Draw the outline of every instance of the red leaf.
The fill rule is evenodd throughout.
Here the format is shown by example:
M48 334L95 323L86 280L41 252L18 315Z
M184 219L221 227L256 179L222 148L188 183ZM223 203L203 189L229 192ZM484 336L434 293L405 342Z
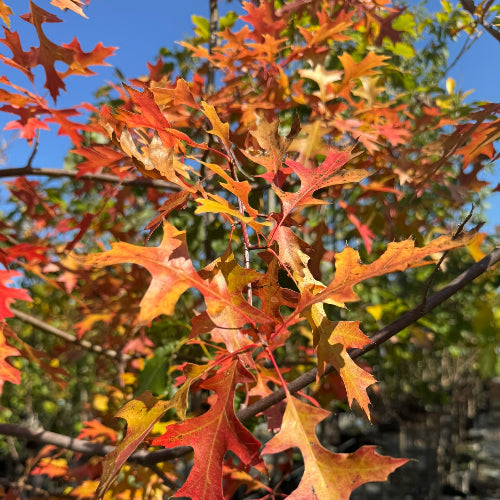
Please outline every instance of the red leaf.
M294 210L303 206L323 204L326 202L317 199L312 196L315 191L330 186L360 181L370 174L364 170L347 170L339 171L347 162L352 156L350 152L346 151L339 151L331 149L322 164L316 168L310 169L305 167L299 163L290 159L285 162L297 175L301 182L301 186L298 192L294 193L285 192L275 186L273 189L281 200L282 208L282 212L280 215L280 222L275 226L270 239L272 240L275 233L289 214Z
M12 356L19 356L20 352L15 348L7 344L4 332L5 323L1 321L0 326L0 395L5 381L15 384L19 384L21 380L21 372L9 363L6 358Z
M253 378L239 361L233 361L230 365L222 366L215 375L201 384L202 388L216 392L216 401L207 412L200 416L168 427L164 435L154 440L152 444L172 448L180 446L191 446L194 450L194 464L185 483L175 496L187 496L194 500L205 500L209 498L215 500L224 500L222 488L223 462L226 451L233 451L245 465L256 465L259 461L258 455L261 443L238 421L234 412L234 397L236 384L253 382Z
M30 13L20 17L35 26L40 43L39 48L32 48L29 53L22 50L17 34L9 33L3 41L11 50L13 54L13 59L1 58L7 63L21 70L33 81L32 68L41 64L45 70L46 78L45 86L48 90L55 101L61 89L65 90L65 85L62 79L70 74L89 75L95 74L87 66L92 65L106 65L103 60L114 53L114 48L104 48L100 43L89 53L83 52L75 38L70 44L58 46L47 38L42 28L43 23L57 23L61 21L58 17L42 9L30 1ZM55 64L59 60L67 65L68 69L61 75L55 68Z
M12 317L13 315L9 308L12 302L17 299L22 300L31 301L27 291L23 289L16 288L12 288L5 286L5 283L10 283L14 277L22 276L20 272L7 270L0 270L0 320L4 318Z

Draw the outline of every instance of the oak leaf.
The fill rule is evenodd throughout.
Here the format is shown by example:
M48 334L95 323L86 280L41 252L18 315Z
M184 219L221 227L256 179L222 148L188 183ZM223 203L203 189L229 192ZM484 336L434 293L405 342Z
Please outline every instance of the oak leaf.
M289 214L296 209L304 206L325 204L326 202L315 198L312 196L317 190L334 185L338 185L360 181L369 175L367 171L358 169L346 170L339 170L354 156L348 151L339 151L331 149L323 163L319 166L315 168L307 168L301 164L288 158L285 163L299 178L301 182L301 187L297 192L293 193L284 191L277 187L273 186L273 189L280 199L282 206L282 211L280 215L280 221L275 227L270 239L272 240L276 231Z
M234 409L234 397L237 384L253 382L253 378L238 360L221 367L215 375L202 383L200 387L216 392L216 400L207 412L202 415L168 427L164 435L154 440L152 444L172 448L180 446L191 446L194 451L194 464L186 481L182 487L174 496L178 497L187 496L194 500L205 500L209 498L215 500L223 500L222 480L223 474L223 461L227 451L231 451L236 454L244 465L255 465L260 461L259 456L260 443L240 422L236 417Z
M150 432L155 423L161 418L168 409L172 407L172 402L158 400L149 392L147 392L127 403L116 413L115 417L119 417L127 420L127 430L124 439L118 444L114 450L103 459L103 473L96 494L97 498L101 499L111 484L118 474L122 466L129 457L144 440Z
M83 11L83 6L89 1L85 2L81 0L51 0L51 4L61 9L61 10L65 10L69 9L85 18L87 18Z
M90 52L86 53L82 51L76 38L70 43L59 46L48 39L41 26L45 23L57 23L61 21L58 17L46 11L30 1L30 13L21 16L21 18L30 23L35 27L40 43L39 48L32 48L29 53L19 52L20 46L8 45L13 53L13 61L23 61L18 67L33 81L34 77L31 68L39 64L43 66L46 76L45 86L55 101L61 89L65 90L65 84L61 78L71 74L90 75L96 74L87 67L91 65L107 65L103 59L113 54L115 49L111 47L106 48L100 43ZM55 68L55 64L58 60L69 66L65 73L61 74ZM8 63L8 59L3 59Z
M99 267L124 263L133 263L145 267L152 276L152 281L140 305L139 325L145 325L161 314L171 315L179 298L187 289L194 287L204 296L209 316L217 326L224 327L229 321L231 329L235 325L242 327L246 324L254 324L261 321L273 321L269 317L243 300L241 294L242 290L229 290L223 273L215 273L210 281L204 280L195 269L188 255L185 231L180 231L166 221L163 226L164 234L160 247L141 247L121 242L112 244L112 250L80 258L82 264Z
M299 400L289 395L281 429L264 447L261 454L274 454L291 448L298 447L302 454L304 462L304 473L297 489L286 498L290 500L302 500L308 498L314 499L347 500L354 489L365 483L375 481L385 481L390 473L407 462L407 459L396 459L379 455L375 451L375 446L365 446L350 454L340 454L332 453L321 445L316 436L315 430L317 424L329 416L328 411L303 403Z
M257 142L260 149L248 148L242 151L247 157L256 163L266 168L267 172L259 176L273 183L276 174L282 165L285 156L293 140L300 131L300 122L298 116L296 116L289 132L286 136L280 136L279 131L280 121L277 119L268 122L264 115L259 115L256 125L256 129L250 132Z
M353 400L357 402L366 415L370 419L369 405L370 401L366 389L377 381L374 377L355 363L347 352L347 348L361 348L370 343L370 339L363 334L359 327L359 322L351 321L332 322L327 319L322 307L316 308L317 304L311 308L312 312L311 316L316 315L316 318L309 318L315 339L314 344L317 348L318 364L317 379L322 376L328 363L332 365L338 372L345 386L349 404L352 408ZM322 311L319 315L317 310Z
M20 354L19 350L9 345L6 340L4 333L5 322L0 322L0 395L5 381L15 384L19 384L21 380L21 372L7 361L7 358L11 356L19 356Z
M8 287L5 285L13 281L11 279L22 276L20 272L7 270L0 270L0 320L4 318L12 317L13 315L9 308L13 301L17 299L19 300L32 301L25 289Z
M446 235L439 237L422 247L415 247L414 241L410 239L399 242L391 242L384 253L372 263L367 265L362 263L358 252L347 246L343 251L336 254L335 259L335 265L336 269L333 281L321 292L315 296L315 301L332 300L340 307L344 307L345 303L359 300L358 296L353 289L354 285L370 278L399 271L403 271L410 267L420 266L433 263L425 258L436 253L458 248L468 244L475 235L471 232L455 237L451 235Z
M2 1L4 0L0 0L0 17L9 29L10 27L10 20L9 16L13 14L11 8Z
M231 143L229 135L229 124L221 121L214 107L207 103L202 101L201 103L203 110L203 112L210 122L212 126L212 129L207 131L207 132L216 136L220 139L226 150L227 151L231 150L232 143Z

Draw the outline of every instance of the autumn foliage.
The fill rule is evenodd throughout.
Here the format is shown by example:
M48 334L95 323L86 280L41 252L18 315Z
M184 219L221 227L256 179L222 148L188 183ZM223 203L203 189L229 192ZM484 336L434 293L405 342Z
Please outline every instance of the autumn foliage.
M2 111L14 116L7 126L35 148L45 129L70 137L74 147L64 169L51 171L35 168L36 155L24 167L5 169L3 176L16 212L1 222L0 316L0 383L21 384L22 358L39 365L47 382L62 391L73 375L72 366L91 356L97 390L76 439L101 446L87 452L67 445L74 455L60 453L51 440L27 465L27 475L44 474L67 485L57 498L157 498L162 494L201 500L231 498L238 488L261 493L260 498L280 498L280 479L292 469L295 449L299 451L305 472L289 499L347 499L355 488L369 481L383 481L407 459L381 456L369 445L350 453L336 453L324 447L316 435L317 425L329 416L331 408L321 408L322 376L336 370L350 408L370 420L370 387L377 381L368 365L355 358L379 344L364 333L362 321L346 319L345 312L370 305L360 302L359 286L381 276L427 266L430 272L444 253L468 245L480 261L482 234L448 225L480 195L486 183L480 177L485 165L499 157L493 143L500 135L500 104L464 105L459 94L441 92L421 102L407 59L415 54L416 27L412 14L383 0L334 2L310 0L242 2L242 16L220 18L220 31L204 33L209 21L195 17L195 37L182 42L178 54L189 54L191 67L170 68L163 57L148 66L148 75L108 88L102 105L79 104L63 110L56 105L68 75L89 75L113 53L113 48L98 45L86 53L76 39L58 46L45 35L46 23L59 23L55 7L84 15L80 0L55 0L42 7L30 1L30 12L20 16L35 30L40 45L25 51L20 35L8 28L14 2L0 1L4 30L2 62L19 71L34 85L29 90L1 76ZM66 333L66 338L49 342L42 352L30 346L21 326L36 317L45 335ZM257 422L266 422L271 437L265 444L256 437ZM118 438L113 414L127 422L126 430ZM312 379L290 390L286 385L307 373ZM3 490L14 499L23 486ZM193 460L188 472L173 464ZM422 283L423 311L430 291ZM43 67L44 84L35 77L37 66ZM305 387L315 380L314 392Z

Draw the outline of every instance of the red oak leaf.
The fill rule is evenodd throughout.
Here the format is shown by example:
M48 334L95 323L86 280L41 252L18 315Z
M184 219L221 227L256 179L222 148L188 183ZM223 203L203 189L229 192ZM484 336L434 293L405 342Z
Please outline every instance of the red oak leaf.
M291 448L298 447L302 454L305 468L304 473L298 487L292 494L288 496L288 500L318 499L339 500L348 500L352 491L364 483L375 481L385 481L390 473L407 462L407 459L396 459L379 455L375 451L375 446L365 446L350 454L340 454L332 453L321 445L316 436L315 430L317 424L329 416L329 412L325 410L305 404L288 394L287 405L281 429L266 445L262 452L264 454L274 454Z
M152 444L172 448L180 446L191 446L194 450L194 464L186 481L182 487L174 496L178 497L187 496L194 500L205 500L209 498L215 500L224 500L222 482L224 457L227 451L233 451L245 465L256 465L260 460L258 456L260 443L240 422L236 417L234 410L234 399L236 384L253 382L253 378L239 361L234 361L222 367L215 375L202 383L200 387L216 392L216 401L207 412L202 415L168 427L164 435L154 440Z
M282 212L280 215L280 221L275 227L271 235L270 240L272 241L277 230L289 214L294 210L303 206L324 204L325 202L317 199L312 196L315 191L330 186L360 181L369 175L368 171L356 169L339 171L353 155L348 151L339 151L331 149L323 163L316 168L307 168L301 164L288 158L285 163L299 178L301 182L301 186L298 192L292 193L283 191L276 187L272 187L280 199L282 206Z
M7 357L14 356L19 356L20 352L15 348L7 344L4 332L5 323L3 321L0 325L0 394L1 394L4 382L7 381L14 384L19 384L21 380L21 372L15 368L7 361Z
M35 27L40 43L39 48L32 48L30 52L23 52L17 37L9 36L3 41L11 50L13 54L12 59L3 58L6 63L19 68L33 81L32 68L41 64L45 70L46 78L45 86L48 90L55 101L61 89L65 90L64 77L71 74L90 75L95 74L87 67L91 65L106 65L104 58L113 54L114 48L104 48L100 43L89 53L83 52L75 38L71 43L59 46L48 39L42 28L43 23L57 23L61 21L58 17L30 2L30 12L20 17ZM67 65L68 69L62 74L55 69L55 64L59 60Z
M12 288L5 286L6 283L10 283L14 277L22 276L20 272L7 270L0 270L0 319L14 316L13 315L9 308L11 304L15 299L22 300L31 301L27 291L19 288Z
M122 242L112 244L112 250L80 259L84 264L100 267L123 263L134 263L145 267L152 276L152 281L140 305L141 309L138 321L141 325L147 324L161 314L171 315L179 298L188 288L195 287L204 296L209 316L218 327L241 328L246 324L254 325L259 322L274 322L271 318L256 308L249 305L242 297L242 289L229 289L223 272L215 272L211 277L211 281L206 280L196 271L188 254L185 231L179 231L166 221L163 226L164 232L163 240L159 247L141 247Z

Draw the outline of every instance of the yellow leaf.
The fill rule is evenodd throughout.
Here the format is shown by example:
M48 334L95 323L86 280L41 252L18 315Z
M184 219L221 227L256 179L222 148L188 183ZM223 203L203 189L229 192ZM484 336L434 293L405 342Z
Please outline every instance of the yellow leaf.
M101 394L96 394L94 397L92 405L97 411L104 413L108 411L109 406L109 397L106 396Z
M201 104L205 115L209 120L212 126L212 130L209 130L208 133L215 135L222 141L227 150L231 150L231 142L229 136L229 124L222 122L216 112L214 107L206 102L202 101Z
M481 249L480 247L486 236L486 233L477 233L472 240L467 246L467 249L470 253L474 260L477 262L483 259L486 255Z
M373 318L377 321L379 321L382 317L384 308L383 306L379 304L380 305L375 305L366 307L366 311L370 314L371 314Z
M0 17L9 29L10 27L10 20L9 16L12 15L12 11L10 7L9 6L4 4L3 0L0 0Z
M446 81L446 89L448 94L450 95L454 93L455 86L455 82L453 78L449 77Z

